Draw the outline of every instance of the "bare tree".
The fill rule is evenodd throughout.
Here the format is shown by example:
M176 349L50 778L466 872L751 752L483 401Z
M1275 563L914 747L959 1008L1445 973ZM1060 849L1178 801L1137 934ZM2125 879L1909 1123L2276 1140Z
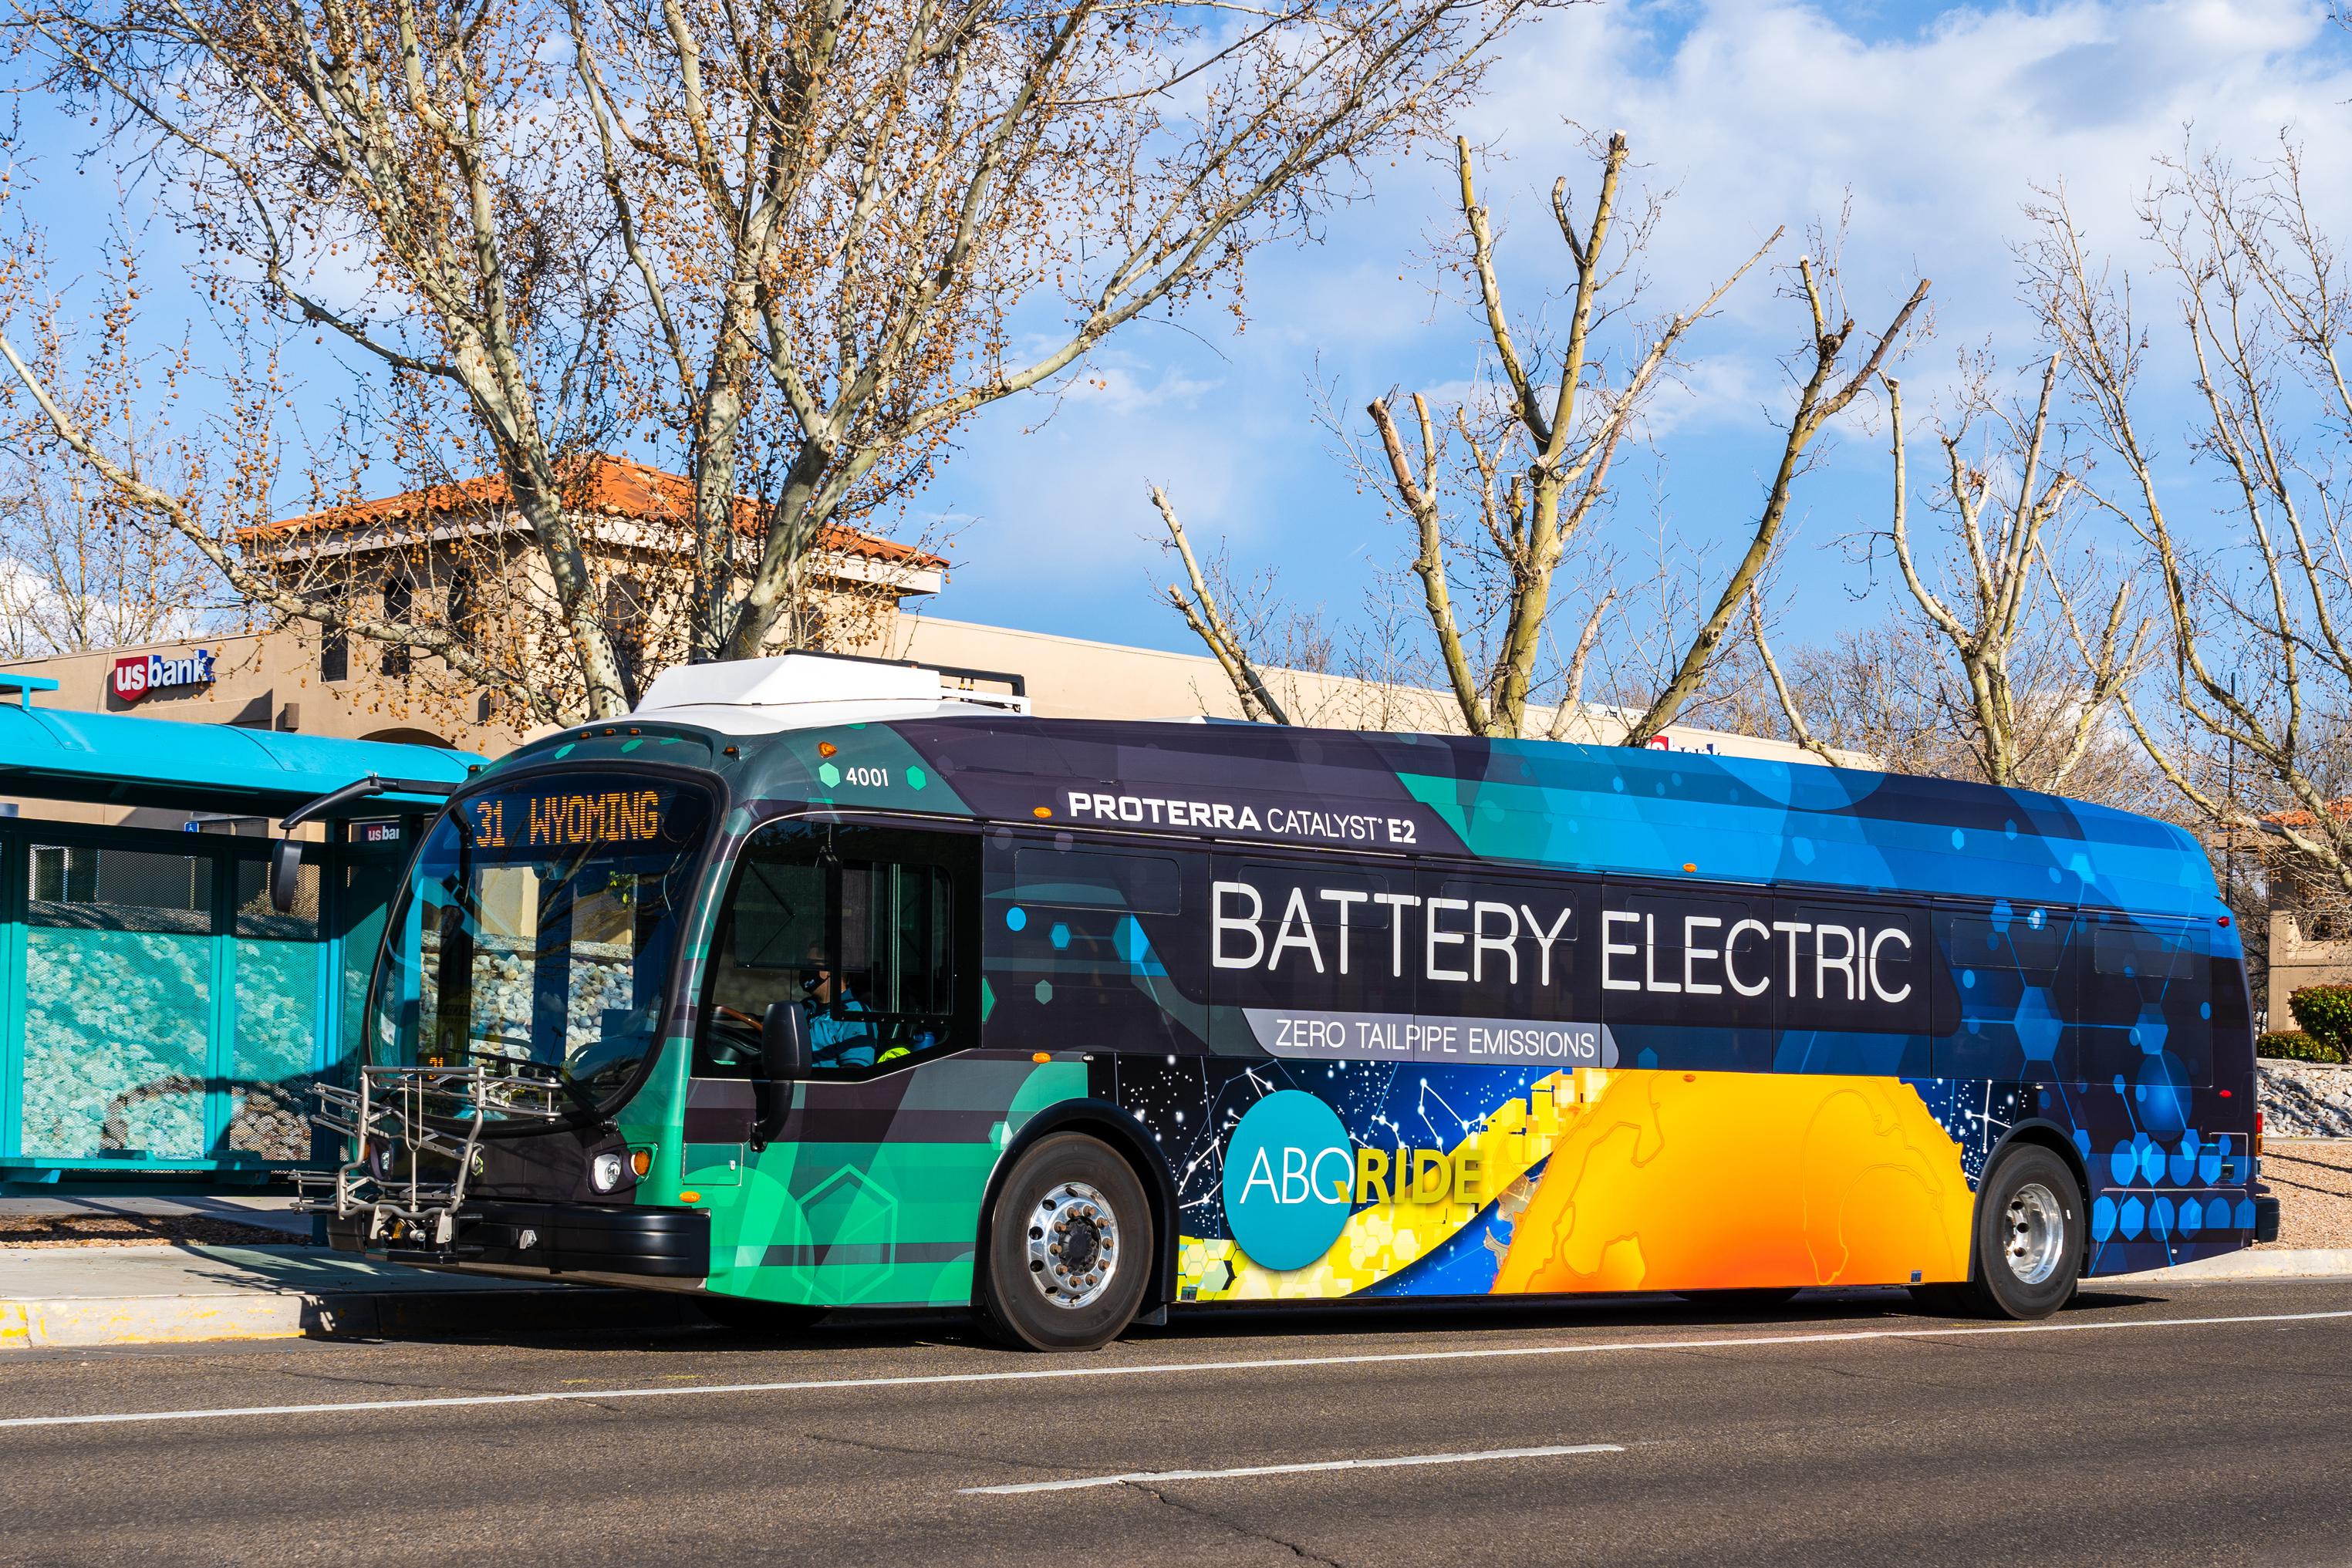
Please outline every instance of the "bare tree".
M0 379L0 444L74 480L97 517L110 528L155 535L203 561L213 578L243 600L242 614L268 620L309 622L329 635L361 638L430 654L477 687L509 693L530 712L562 686L541 669L483 649L448 621L351 594L342 573L288 580L268 559L250 557L242 541L276 515L283 447L278 430L289 399L274 356L231 367L215 377L215 406L189 423L174 425L172 415L190 381L188 356L175 351L156 372L131 332L142 287L135 250L110 238L88 260L84 277L96 295L86 311L75 312L55 287L42 233L26 225L0 252L0 320L13 316L24 343L0 331L0 353L15 374ZM352 498L353 477L333 481L321 456L303 477L314 500ZM142 418L146 404L165 411Z
M218 577L179 534L154 527L142 517L116 516L106 492L95 493L80 473L19 456L0 482L0 658L17 659L155 642L195 634L221 619Z
M1746 550L1729 575L1670 680L1627 730L1627 744L1641 744L1668 725L1700 687L1730 622L1771 555L1786 519L1790 498L1810 447L1824 428L1878 375L1902 340L1906 327L1927 298L1930 282L1922 278L1851 374L1843 369L1847 350L1854 340L1855 321L1841 311L1837 327L1829 326L1831 293L1822 274L1833 280L1837 269L1825 266L1817 273L1813 257L1800 257L1798 277L1811 313L1811 332L1799 362L1811 359L1784 432L1781 454Z
M2092 256L2061 192L2038 207L2039 236L2026 257L2044 326L2064 355L2089 426L2121 470L2121 484L2088 493L2142 545L2163 595L2168 655L2158 690L2120 695L2121 711L2155 766L2211 831L2232 839L2269 834L2294 874L2352 894L2352 646L2346 643L2347 538L2344 472L2352 402L2341 361L2348 318L2342 258L2310 214L2298 150L2288 144L2276 162L2249 177L2215 157L2168 159L2140 214L2164 258L2201 413L2190 432L2195 459L2218 470L2231 501L2224 549L2200 551L2172 507L2176 486L2141 420L2153 335L2137 315L2130 280ZM2086 658L2095 658L2095 641L2070 612L2069 622ZM2242 763L2259 787L2222 788Z
M1504 294L1492 216L1476 193L1473 149L1457 138L1454 168L1462 227L1458 259L1483 330L1480 392L1443 412L1423 392L1376 399L1367 410L1379 441L1377 455L1349 450L1350 463L1413 529L1412 570L1444 683L1470 734L1561 737L1586 713L1582 697L1616 589L1600 589L1564 653L1552 632L1555 576L1610 503L1612 470L1656 389L1677 370L1685 338L1780 239L1777 230L1691 308L1651 320L1627 335L1609 329L1635 308L1643 288L1635 269L1663 215L1662 200L1651 197L1628 217L1622 189L1630 146L1619 133L1596 147L1599 185L1589 209L1576 210L1564 176L1553 184L1551 209L1568 256L1570 308L1564 334L1554 338L1536 319L1516 319ZM1808 448L1896 352L1929 287L1921 280L1874 342L1850 365L1856 328L1835 306L1835 270L1806 256L1794 270L1812 323L1779 464L1742 552L1718 585L1699 594L1687 629L1627 706L1615 739L1644 745L1699 697L1727 629L1776 546Z
M890 0L873 7L666 0L650 13L596 2L388 0L10 0L17 41L41 58L48 89L163 166L171 214L215 264L203 286L256 318L296 324L336 340L404 412L406 454L426 466L487 463L536 543L583 707L609 716L635 695L565 485L581 455L633 432L674 446L693 480L689 656L749 656L770 647L825 530L888 504L925 479L958 430L982 407L1071 373L1099 341L1136 319L1215 297L1238 308L1243 261L1261 243L1307 234L1373 160L1400 153L1475 89L1497 37L1548 0L1342 0L1249 16L1171 5L1025 5L1008 0ZM0 340L50 434L125 501L186 532L200 525L54 396L35 360ZM278 612L348 629L337 607L232 571L232 582ZM444 652L435 627L378 620L370 630ZM16 314L39 315L41 280L19 275Z
M2113 745L2107 723L2118 695L2137 671L2148 627L2126 625L2132 584L2127 575L2111 597L2098 636L2079 638L2084 664L2063 653L2060 622L2076 628L2074 607L2085 587L2059 580L2055 560L2062 516L2085 465L2053 436L2052 416L2061 362L2054 354L2043 363L2037 399L2029 406L2016 406L1994 392L1995 367L1982 355L1963 354L1957 413L1936 432L1942 459L1931 508L1939 520L1925 561L1912 531L1908 454L1901 383L1883 374L1889 413L1893 487L1887 528L1863 541L1871 558L1884 545L1897 567L1908 613L1916 616L1924 644L1905 653L1927 656L1934 673L1911 681L1965 755L1934 745L1936 770L2007 787L2068 791L2082 766ZM1761 604L1751 601L1751 636L1795 739L1816 748L1797 696L1766 642ZM1920 757L1918 747L1904 742L1905 756Z
M1245 717L1284 725L1293 722L1286 709L1269 689L1253 649L1260 641L1229 621L1211 576L1197 557L1176 511L1160 486L1149 486L1149 497L1162 520L1186 576L1186 585L1171 584L1165 591L1169 600L1221 665L1242 704Z
M1456 407L1450 431L1466 455L1468 472L1448 475L1448 453L1424 393L1411 396L1416 441L1410 448L1393 412L1394 394L1369 405L1395 506L1414 527L1413 567L1446 677L1471 734L1523 735L1550 611L1553 578L1566 552L1608 496L1612 466L1649 393L1673 364L1680 341L1780 238L1777 230L1691 309L1669 316L1645 333L1612 386L1612 368L1593 334L1639 294L1629 274L1661 211L1654 201L1621 230L1620 189L1630 150L1625 136L1616 132L1601 151L1599 188L1587 218L1574 214L1565 175L1552 188L1552 210L1571 266L1572 299L1566 336L1554 357L1536 329L1513 323L1496 264L1496 242L1490 214L1476 195L1472 147L1462 138L1454 145L1458 202L1467 244L1464 265L1474 285L1498 384L1488 408ZM1485 656L1475 661L1456 601L1447 557L1448 491L1467 492L1477 528L1464 530L1478 552L1491 551L1497 628ZM1606 602L1592 611L1577 645L1589 652Z
M1840 761L1834 750L1815 735L1805 716L1809 705L1800 697L1771 648L1766 627L1765 601L1768 587L1760 576L1747 599L1751 646L1775 695L1789 737L1804 750L1834 766Z

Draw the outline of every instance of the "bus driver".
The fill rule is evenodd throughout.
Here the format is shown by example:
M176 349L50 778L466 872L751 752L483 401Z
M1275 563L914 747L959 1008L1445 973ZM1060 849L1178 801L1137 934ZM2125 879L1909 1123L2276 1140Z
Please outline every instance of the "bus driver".
M856 1068L874 1065L878 1041L870 1024L850 1016L866 1012L866 1007L843 985L838 987L821 948L811 948L803 982L803 1002L812 1065L820 1068Z

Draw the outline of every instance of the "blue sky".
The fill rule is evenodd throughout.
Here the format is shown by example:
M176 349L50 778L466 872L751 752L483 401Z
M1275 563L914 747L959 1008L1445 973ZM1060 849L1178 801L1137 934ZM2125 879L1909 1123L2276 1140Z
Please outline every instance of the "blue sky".
M1559 290L1568 274L1545 204L1555 174L1591 188L1579 130L1627 131L1643 183L1677 192L1647 264L1657 308L1685 304L1780 225L1790 231L1767 266L1793 264L1807 225L1853 207L1843 277L1861 322L1882 323L1920 275L1933 277L1936 332L1903 371L1919 440L1959 347L1990 344L2022 379L2032 375L2029 321L2014 301L2021 206L2035 186L2064 183L2095 243L2143 267L2131 209L2158 154L2190 141L2255 162L2286 131L2305 143L2323 218L2352 229L2352 37L2304 0L1984 5L1611 3L1554 14L1522 35L1458 130L1493 149L1483 188L1500 228L1505 280L1523 315ZM1216 309L1116 337L1066 396L1001 403L966 430L960 453L908 513L902 533L950 538L956 568L938 613L1064 633L1183 648L1189 634L1151 594L1169 576L1144 486L1166 485L1197 537L1229 541L1237 565L1271 570L1290 600L1352 616L1376 574L1403 563L1408 540L1338 459L1314 413L1318 382L1360 434L1364 402L1385 391L1458 387L1478 371L1479 332L1431 256L1452 225L1444 165L1427 160L1384 171L1372 195L1334 214L1319 245L1264 249L1251 263L1247 329ZM1791 395L1780 361L1800 342L1802 308L1761 268L1690 340L1693 373L1656 401L1643 460L1625 467L1620 510L1601 524L1620 553L1635 554L1660 519L1678 553L1744 542ZM1838 541L1884 519L1887 481L1883 428L1848 418L1801 489L1780 586L1794 638L1820 638L1877 613L1884 594ZM97 238L85 225L111 204L89 200L65 152L86 130L36 123L41 214L62 257ZM2176 406L2188 391L2177 360L2158 359ZM169 270L173 241L160 235L149 274ZM302 372L331 396L333 368L312 362ZM1571 605L1591 584L1581 577L1562 585Z
M1853 204L1844 272L1858 320L1882 323L1920 275L1933 277L1937 332L1904 370L1917 475L1937 391L1950 384L1957 349L1990 343L2023 380L2037 373L2013 256L2032 186L2064 183L2094 242L2144 268L2132 207L2157 155L2192 141L2250 162L2269 156L2283 128L2305 143L2313 188L2344 232L2352 129L2352 38L2314 5L2223 0L2148 5L1822 6L1753 0L1741 4L1611 4L1552 16L1523 37L1462 130L1500 156L1484 183L1499 225L1506 286L1528 310L1567 278L1546 195L1556 173L1592 184L1574 128L1625 130L1648 183L1677 191L1650 263L1658 304L1683 303L1782 223L1775 263L1792 263L1806 225ZM1388 387L1437 389L1475 373L1478 330L1429 259L1451 216L1434 162L1391 172L1371 199L1339 215L1320 246L1261 254L1252 266L1250 327L1237 337L1209 319L1134 330L1102 358L1109 389L1066 399L1046 422L1038 404L1003 405L970 432L962 455L926 499L953 522L959 567L938 612L1080 635L1187 647L1184 628L1148 596L1168 575L1143 485L1164 483L1197 535L1229 538L1237 564L1273 568L1292 599L1352 615L1374 570L1402 563L1408 541L1331 454L1310 395L1319 375L1351 417ZM1696 373L1658 400L1657 470L1633 475L1612 528L1629 550L1662 511L1681 548L1724 550L1749 528L1790 394L1778 361L1799 341L1801 308L1759 272L1692 339ZM1789 636L1815 639L1876 613L1884 599L1837 541L1884 521L1888 481L1884 425L1851 417L1801 491L1782 581ZM2182 413L2188 386L2177 360L2159 355L2156 369Z

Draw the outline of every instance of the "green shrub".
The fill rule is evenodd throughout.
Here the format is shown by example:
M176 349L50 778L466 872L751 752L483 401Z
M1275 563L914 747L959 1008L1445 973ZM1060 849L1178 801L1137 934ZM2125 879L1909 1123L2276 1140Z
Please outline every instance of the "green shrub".
M2256 1051L2258 1057L2326 1063L2341 1063L2347 1060L2347 1053L2340 1047L2314 1039L2304 1030L2266 1032L2258 1038Z
M2301 1030L2317 1041L2336 1048L2340 1051L2352 1045L2352 986L2321 985L2294 989L2289 996L2290 1009Z

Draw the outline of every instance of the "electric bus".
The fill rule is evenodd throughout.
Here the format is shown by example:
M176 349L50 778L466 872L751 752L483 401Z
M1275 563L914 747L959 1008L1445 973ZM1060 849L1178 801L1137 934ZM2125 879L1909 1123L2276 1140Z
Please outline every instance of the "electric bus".
M1210 722L1107 722L1034 717L1015 679L893 663L798 654L665 672L628 719L579 726L523 747L469 780L423 835L387 927L365 1007L365 1065L327 1112L349 1155L320 1197L336 1248L441 1268L698 1292L721 1320L785 1324L846 1308L971 1307L994 1337L1037 1349L1095 1348L1138 1321L1217 1303L1666 1291L1769 1302L1811 1287L1906 1287L1935 1309L2032 1319L2063 1307L2083 1279L2198 1260L2274 1236L2277 1208L2259 1183L2252 1038L2239 937L2199 844L2170 824L2046 795L1871 771L1634 748Z

